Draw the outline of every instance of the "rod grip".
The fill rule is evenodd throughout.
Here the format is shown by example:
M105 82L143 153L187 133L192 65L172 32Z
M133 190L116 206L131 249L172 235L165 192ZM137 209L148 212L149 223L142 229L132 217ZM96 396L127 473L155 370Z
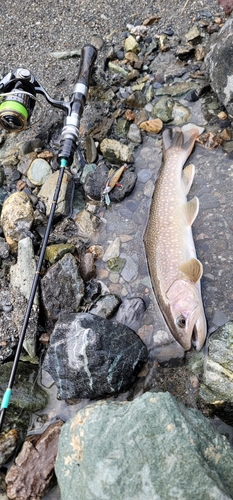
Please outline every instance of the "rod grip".
M84 85L88 88L89 88L90 81L91 75L93 68L97 55L97 50L93 45L89 44L85 44L82 49L81 54L80 63L77 78L77 83L80 83Z

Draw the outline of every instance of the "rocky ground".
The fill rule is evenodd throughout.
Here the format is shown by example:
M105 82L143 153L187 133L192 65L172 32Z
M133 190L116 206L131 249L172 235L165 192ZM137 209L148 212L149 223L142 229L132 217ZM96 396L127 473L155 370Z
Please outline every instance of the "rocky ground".
M160 99L159 89L168 83L186 84L191 99L184 100L184 93L179 94L180 87L173 95L182 107L170 123L179 124L179 119L185 108L189 108L188 120L205 127L205 131L213 134L208 136L209 146L197 145L192 160L197 168L192 193L200 198L201 211L195 223L194 234L198 255L204 266L203 297L210 333L232 318L232 228L231 191L229 187L232 165L231 123L224 109L206 84L204 57L227 17L224 11L216 1L139 2L102 2L98 5L80 1L74 6L68 1L49 2L42 5L24 0L16 7L11 1L6 1L1 13L2 28L0 49L1 55L1 75L20 66L30 68L53 98L62 99L71 94L79 61L80 50L83 44L94 40L100 48L88 101L81 125L81 149L84 156L89 155L89 164L93 161L86 138L88 132L97 126L93 138L99 142L108 136L121 140L122 145L134 144L134 160L126 158L137 175L137 182L132 196L110 206L98 209L98 216L104 223L91 243L101 245L106 252L110 242L121 238L121 253L120 258L127 261L124 271L106 266L101 259L96 261L97 275L112 293L124 297L140 295L145 301L147 308L139 333L149 349L150 357L150 370L143 374L134 394L139 394L146 389L167 390L188 406L198 407L207 415L211 415L208 408L197 400L199 384L198 376L190 373L187 364L191 354L177 368L164 366L169 357L178 359L179 365L184 353L173 345L173 351L160 350L159 335L168 336L168 346L170 341L166 327L153 298L146 264L142 237L148 215L153 186L161 161L161 134L141 131L142 136L132 129L129 137L125 123L120 121L126 108L137 108L141 97L138 93L133 104L128 99L135 81L145 100L140 107L145 107L151 118L153 105ZM21 142L38 137L53 149L59 142L61 112L52 110L40 97L43 113L39 122L19 136ZM144 70L125 58L125 41L133 27L140 26L148 19L152 20L146 31L137 35L140 45L139 54L144 60ZM72 414L63 403L54 403L55 395L54 391L46 409L47 416L53 418L58 415L65 420ZM5 184L9 193L14 192L18 179L8 173ZM43 422L43 416L32 424L31 428L37 429ZM104 121L105 117L115 119L114 128ZM3 313L9 314L11 304L4 303ZM60 498L57 491L46 498ZM116 111L126 99L122 113ZM2 277L7 284L8 277L3 271ZM72 171L74 178L77 173L75 164ZM155 115L163 119L157 108ZM189 30L196 26L199 33ZM169 99L166 94L163 108ZM164 75L169 65L169 69L164 82ZM133 399L133 391L127 397ZM222 143L223 149L215 147ZM7 147L3 156L7 158ZM100 153L105 154L103 145ZM183 64L186 70L179 70ZM196 90L197 101L193 95ZM140 81L145 77L150 80Z

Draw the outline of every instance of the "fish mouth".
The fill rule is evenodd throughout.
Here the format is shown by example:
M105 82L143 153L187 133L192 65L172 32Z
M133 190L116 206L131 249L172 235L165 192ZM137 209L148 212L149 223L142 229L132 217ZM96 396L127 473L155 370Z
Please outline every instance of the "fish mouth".
M204 323L202 326L202 317L197 306L192 312L189 317L185 314L181 314L176 320L176 338L178 341L186 351L191 349L193 346L198 352L202 348L205 338L205 332Z

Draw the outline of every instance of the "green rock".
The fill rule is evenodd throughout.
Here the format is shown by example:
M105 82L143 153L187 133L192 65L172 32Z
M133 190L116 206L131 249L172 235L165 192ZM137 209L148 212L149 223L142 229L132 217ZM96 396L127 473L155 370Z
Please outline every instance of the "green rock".
M166 123L172 120L172 116L174 104L174 100L171 98L166 97L168 96L164 96L159 99L159 100L154 106L151 113L152 118L159 118L165 123Z
M31 183L36 186L42 186L52 173L52 169L47 161L41 158L36 158L31 164L27 172L27 176Z
M233 322L228 322L211 335L209 341L208 357L207 358L203 378L203 382L200 388L200 397L208 404L216 405L227 403L233 404Z
M119 141L113 139L109 139L105 138L100 144L100 148L101 152L106 159L111 163L113 163L120 164L125 162L129 163L132 161L133 157L133 153L127 145L123 144Z
M172 112L172 124L180 126L188 122L191 115L191 113L188 107L182 105L178 102L175 101L174 104Z
M157 89L155 92L156 96L164 95L175 96L181 96L185 94L191 90L197 88L198 84L195 82L178 82L180 83L175 83L171 85L162 87Z
M116 257L116 258L109 259L107 263L107 266L111 271L119 273L121 272L125 264L126 260L125 258Z
M49 264L52 264L60 259L67 253L74 253L76 247L72 244L65 243L67 244L54 244L46 247L45 255L45 259L51 263Z
M109 60L108 66L109 70L110 70L115 73L117 73L125 77L129 76L128 75L128 71L127 71L122 67L117 64L110 61Z
M95 163L90 163L89 165L89 163L84 166L80 180L81 183L83 184L85 181L87 176L90 172L94 172L96 170L97 166Z
M127 136L129 129L129 121L128 121L123 118L119 118L117 121L117 123L115 129L116 135L120 137L127 137Z
M197 409L189 409L177 402L171 394L148 392L130 402L112 402L102 401L87 406L79 412L63 426L59 441L58 453L55 469L63 500L101 500L172 500L176 499L191 500L231 500L233 493L233 451L226 439L219 434L207 419Z

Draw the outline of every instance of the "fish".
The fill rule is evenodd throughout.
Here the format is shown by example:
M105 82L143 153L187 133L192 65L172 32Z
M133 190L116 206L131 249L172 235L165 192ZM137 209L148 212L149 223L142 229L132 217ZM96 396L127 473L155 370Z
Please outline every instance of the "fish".
M183 168L193 149L196 139L200 133L199 127L189 125L181 128L165 129L163 133L163 161L154 190L147 224L144 236L144 242L150 277L156 300L167 324L173 336L185 350L189 350L192 346L198 351L202 348L205 342L207 331L207 326L201 293L201 278L203 274L203 265L197 258L192 232L192 225L197 216L199 209L199 199L195 196L188 202L187 197L192 184L196 168L191 163Z

